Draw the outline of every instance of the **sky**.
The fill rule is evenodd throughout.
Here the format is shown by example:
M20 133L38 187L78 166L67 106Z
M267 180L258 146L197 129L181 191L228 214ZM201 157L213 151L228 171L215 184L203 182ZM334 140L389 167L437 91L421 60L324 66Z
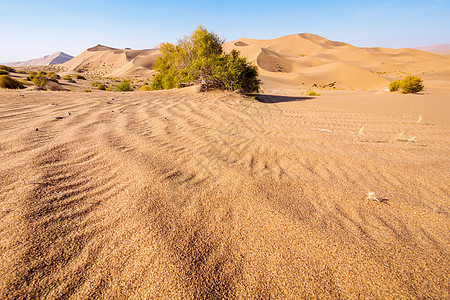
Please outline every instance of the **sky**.
M346 42L359 47L381 47L398 48L424 46L439 44L450 44L450 0L445 0L335 1L322 0L308 1L253 0L247 1L232 0L222 1L191 0L187 1L172 0L158 1L130 0L125 1L111 0L75 0L71 1L19 0L0 0L2 37L0 45L0 62L9 62L26 60L40 57L59 51L75 56L90 47L100 44L118 48L148 49L162 42L174 43L180 38L190 33L201 24L229 42L240 38L271 39L291 34L308 32L322 36L331 40Z

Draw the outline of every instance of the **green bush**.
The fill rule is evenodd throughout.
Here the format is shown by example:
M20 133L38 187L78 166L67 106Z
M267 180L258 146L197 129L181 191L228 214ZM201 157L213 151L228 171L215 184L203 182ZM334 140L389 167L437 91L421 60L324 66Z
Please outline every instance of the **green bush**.
M3 65L0 65L0 69L4 70L11 73L17 72L16 71L14 68Z
M34 77L38 76L37 75L37 72L31 71L30 70L29 75L27 78L27 81L32 81Z
M93 91L89 89L85 89L84 92L91 92Z
M0 88L11 89L15 89L24 88L23 84L7 75L0 75Z
M396 80L389 83L389 90L392 92L398 91L399 90L401 81L400 80Z
M125 80L123 81L119 84L116 86L116 90L119 91L132 91L133 89L130 83L130 81Z
M67 80L72 80L72 77L70 75L66 75L62 77L64 78L62 79Z
M401 81L400 86L402 90L403 93L416 93L422 91L424 88L423 82L421 78L417 76L407 76Z
M54 72L48 72L47 75L48 79L58 82L56 81L61 78L59 75Z
M313 90L309 90L305 93L309 96L320 96L321 94L316 92Z
M75 74L74 77L75 79L80 80L86 80L86 79L83 75L77 74Z
M8 75L9 73L9 71L2 69L0 69L0 75Z
M253 93L259 91L261 82L258 78L258 72L257 67L249 63L246 58L239 57L239 52L234 50L229 54L225 54L223 50L224 41L215 34L207 31L206 27L200 26L191 34L182 39L175 45L168 43L163 43L161 49L163 56L158 58L155 64L154 69L158 72L155 76L151 85L151 89L155 90L162 89L168 89L190 85L197 83L201 83L205 90L211 87L224 88L228 90L239 90L245 93Z
M44 74L46 73L42 72L38 72L37 75L32 78L32 81L35 86L39 86L42 87L46 85L48 80L48 79Z
M142 91L150 91L152 90L151 86L150 86L146 84L140 87L141 92Z
M99 90L106 90L108 86L102 83L101 83L95 87Z

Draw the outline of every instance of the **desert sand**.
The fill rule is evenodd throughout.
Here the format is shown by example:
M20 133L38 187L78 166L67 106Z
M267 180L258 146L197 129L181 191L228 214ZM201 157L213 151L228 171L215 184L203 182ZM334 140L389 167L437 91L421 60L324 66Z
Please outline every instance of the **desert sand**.
M1 230L0 293L2 299L33 298L51 299L64 298L144 299L149 298L376 298L380 299L448 298L449 284L449 99L449 95L408 95L370 92L338 91L319 97L262 95L260 101L220 92L196 93L193 88L179 90L123 93L98 91L93 93L0 91L0 171ZM364 130L356 140L350 131L356 133L364 125ZM378 200L367 199L370 190Z
M335 299L449 299L450 277L449 235L450 71L447 57L412 49L359 48L308 34L301 34L268 41L242 39L227 44L227 51L234 47L259 65L264 92L255 99L220 91L197 93L195 87L153 92L83 92L96 78L69 84L60 80L66 92L22 90L16 91L0 90L0 299L297 299L312 298ZM87 76L151 76L151 67L160 53L158 49L142 50L117 49L99 45L86 51L58 68L68 73L82 72ZM388 81L416 73L424 78L426 90L416 95L385 92ZM322 85L336 82L336 89L315 89L321 96L306 96L313 84Z

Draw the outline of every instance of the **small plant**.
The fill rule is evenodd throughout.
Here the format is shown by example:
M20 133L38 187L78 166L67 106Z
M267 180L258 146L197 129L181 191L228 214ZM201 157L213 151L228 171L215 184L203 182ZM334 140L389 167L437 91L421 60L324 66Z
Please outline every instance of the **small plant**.
M75 74L74 77L75 79L80 80L86 80L86 79L83 75L77 74Z
M144 85L140 87L140 90L143 91L150 91L153 89L148 85Z
M417 141L416 136L412 136L414 137L409 138L407 142L407 144L409 144Z
M423 81L420 77L416 76L406 76L401 82L400 86L402 90L403 93L416 93L422 91L424 88Z
M382 202L377 198L375 196L375 192L368 191L368 194L366 200L374 200L380 202Z
M389 90L392 92L398 91L400 87L400 80L396 80L389 83Z
M66 75L62 77L64 78L62 79L67 80L72 80L72 77L70 75Z
M305 93L309 96L319 96L322 94L318 93L317 93L313 90L309 90Z
M354 142L359 139L362 134L364 130L364 126L360 128L358 134L355 133L351 131L349 132L352 134L353 138L353 142Z
M9 71L2 69L0 69L0 75L8 75L9 73Z
M420 124L421 123L423 119L422 115L421 115L418 117L417 124Z
M0 75L0 88L11 89L19 89L24 88L23 84L7 75Z
M132 91L133 89L130 83L131 82L126 80L124 81L123 81L119 84L116 86L116 90L119 91Z
M89 89L85 89L84 92L91 92L93 91Z

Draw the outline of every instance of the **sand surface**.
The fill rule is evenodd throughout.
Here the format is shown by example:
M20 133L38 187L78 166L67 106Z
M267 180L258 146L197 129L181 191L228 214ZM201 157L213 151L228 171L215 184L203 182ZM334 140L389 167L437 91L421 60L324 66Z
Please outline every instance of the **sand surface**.
M309 298L444 299L449 297L449 146L450 138L449 95L406 95L365 92L337 91L315 98L263 94L260 102L220 92L198 93L190 88L170 91L117 93L111 92L73 93L63 92L0 91L0 299L97 299L147 299L151 298L180 299L250 298L279 299ZM370 190L381 202L366 199ZM363 133L355 140L350 131L357 134L364 125Z

